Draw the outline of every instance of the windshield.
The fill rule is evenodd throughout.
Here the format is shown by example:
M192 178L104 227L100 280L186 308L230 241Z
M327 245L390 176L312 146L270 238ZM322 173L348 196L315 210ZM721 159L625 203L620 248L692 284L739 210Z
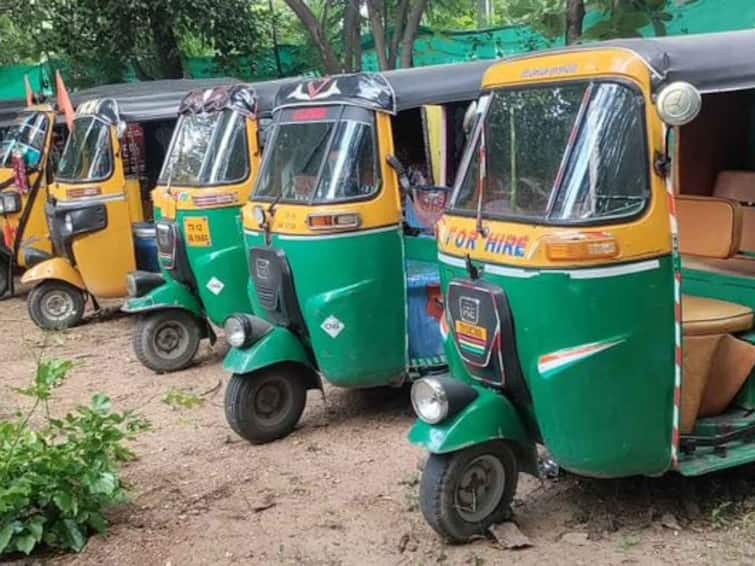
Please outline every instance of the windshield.
M110 126L105 122L93 116L77 118L74 122L73 129L66 144L60 160L57 177L62 180L73 181L82 181L103 180L109 177L112 171L112 154L110 136Z
M314 204L364 198L377 192L379 185L379 176L377 172L375 138L372 113L359 107L332 107L291 109L282 111L264 156L262 170L254 191L254 198L278 198L282 201L304 202Z
M7 168L12 166L12 155L17 152L23 156L27 167L34 168L39 165L44 148L48 126L48 118L43 112L24 114L15 125L10 128L0 143L0 167Z
M159 179L159 183L183 186L202 186L237 183L246 179L250 171L249 155L246 136L245 117L231 110L225 110L221 112L190 114L186 114L181 117L174 134L170 150L165 162Z
M456 189L451 207L457 210L475 212L480 209L483 216L519 219L536 219L545 222L567 224L602 220L635 215L643 210L649 197L648 182L648 166L643 117L643 100L640 93L622 84L605 83L578 83L560 86L499 90L490 95L483 119L477 128L464 175Z

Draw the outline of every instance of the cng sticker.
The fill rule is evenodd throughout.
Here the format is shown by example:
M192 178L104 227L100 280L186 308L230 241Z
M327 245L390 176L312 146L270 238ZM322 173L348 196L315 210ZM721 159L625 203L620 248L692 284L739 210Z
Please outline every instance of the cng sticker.
M345 327L344 323L334 316L331 315L325 319L326 320L322 323L321 327L328 335L335 339L343 330Z
M223 282L217 278L213 276L206 285L206 288L216 296L220 294L225 286Z
M195 247L207 247L211 246L211 238L208 217L204 216L200 217L186 217L184 220L184 231L188 245Z

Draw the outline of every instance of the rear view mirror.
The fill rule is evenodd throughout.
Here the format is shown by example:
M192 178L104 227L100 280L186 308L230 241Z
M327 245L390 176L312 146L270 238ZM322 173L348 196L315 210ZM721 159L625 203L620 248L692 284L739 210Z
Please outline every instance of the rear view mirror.
M410 188L410 181L407 175L406 170L404 166L396 156L392 154L388 154L386 157L386 161L390 167L396 171L402 189L407 190Z
M696 118L701 109L702 101L700 92L692 84L682 81L678 81L665 86L660 92L657 98L656 103L657 112L662 120L670 126L682 126L690 122Z
M474 120L477 113L477 101L472 101L465 112L462 125L464 133L467 135L471 132L474 124Z

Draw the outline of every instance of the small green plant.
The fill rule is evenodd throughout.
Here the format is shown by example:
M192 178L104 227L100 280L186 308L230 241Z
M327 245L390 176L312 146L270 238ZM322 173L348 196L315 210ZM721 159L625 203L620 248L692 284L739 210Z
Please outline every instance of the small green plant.
M202 406L205 401L205 399L189 391L173 388L169 388L163 396L162 401L164 403L174 410L185 409L191 409Z
M112 413L110 399L102 394L95 394L88 406L80 406L62 418L50 417L49 405L54 390L63 383L72 366L70 361L39 359L33 384L16 392L33 399L32 407L25 413L19 413L14 420L0 420L0 555L19 552L29 555L39 544L80 551L91 532L103 532L108 525L102 511L111 505L125 500L126 491L119 477L119 464L134 457L124 442L148 427L147 422L130 412ZM42 425L34 428L30 422L43 409Z

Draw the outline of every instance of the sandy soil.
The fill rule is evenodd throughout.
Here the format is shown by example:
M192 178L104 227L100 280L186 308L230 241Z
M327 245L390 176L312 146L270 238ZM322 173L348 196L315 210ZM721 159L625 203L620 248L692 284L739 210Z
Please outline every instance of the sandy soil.
M22 297L0 303L2 382L0 418L24 403L9 388L29 383L35 354L46 341L47 356L72 358L78 363L67 383L57 392L59 412L88 401L93 392L108 392L118 409L137 409L152 422L153 429L133 443L139 459L125 468L124 477L132 486L132 502L110 511L111 529L107 535L94 537L80 554L42 555L22 563L175 565L196 564L301 564L305 565L432 564L599 564L754 564L755 555L755 467L689 481L673 474L659 479L636 478L619 481L597 481L566 476L544 482L523 475L515 502L515 522L533 546L518 550L506 550L487 539L464 546L446 546L425 523L417 507L417 485L424 452L405 441L413 418L406 391L346 391L328 387L324 397L312 391L300 427L286 440L255 448L235 436L225 423L221 401L227 377L221 367L222 351L204 346L196 367L178 374L155 376L134 358L130 341L132 321L114 311L67 332L46 336L29 321ZM201 397L205 403L192 409L170 407L163 399L169 390L185 390Z

